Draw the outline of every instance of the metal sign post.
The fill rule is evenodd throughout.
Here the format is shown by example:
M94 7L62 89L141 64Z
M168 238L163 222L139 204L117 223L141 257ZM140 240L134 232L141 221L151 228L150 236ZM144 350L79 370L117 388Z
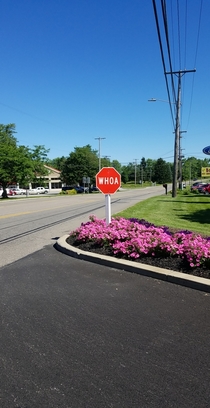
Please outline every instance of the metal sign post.
M111 196L110 194L106 194L105 197L105 207L106 221L106 225L109 225L111 221Z

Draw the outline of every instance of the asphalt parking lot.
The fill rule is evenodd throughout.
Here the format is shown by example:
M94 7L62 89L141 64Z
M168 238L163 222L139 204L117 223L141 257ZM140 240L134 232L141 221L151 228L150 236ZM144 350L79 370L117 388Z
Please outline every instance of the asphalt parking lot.
M209 387L210 300L209 294L147 277L72 258L59 252L50 244L45 248L0 269L1 348L0 352L1 366L1 386L0 397L1 407L38 408L70 407L74 408L123 407L209 407Z

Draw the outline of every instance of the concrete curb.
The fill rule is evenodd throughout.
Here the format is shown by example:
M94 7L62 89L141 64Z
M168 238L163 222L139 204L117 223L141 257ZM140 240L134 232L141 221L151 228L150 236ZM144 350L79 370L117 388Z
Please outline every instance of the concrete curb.
M151 266L149 265L137 263L131 261L123 260L106 256L103 256L99 254L86 252L72 246L67 243L66 240L69 235L65 235L57 240L55 246L59 251L64 253L75 258L95 263L113 268L154 278L187 287L207 292L210 292L210 280L169 270Z

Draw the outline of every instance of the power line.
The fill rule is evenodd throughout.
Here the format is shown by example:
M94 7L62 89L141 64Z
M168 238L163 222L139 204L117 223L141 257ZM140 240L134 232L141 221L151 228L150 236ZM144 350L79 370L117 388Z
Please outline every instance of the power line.
M198 50L198 46L200 33L201 21L202 10L203 4L203 0L201 0L201 3L199 13L199 19L198 28L197 39L196 46L195 57L194 66L196 65Z
M164 24L165 34L167 46L168 55L170 71L173 71L172 67L172 63L170 47L169 37L168 26L167 13L166 9L166 5L165 1L163 4L163 0L162 1L162 11ZM175 89L173 75L171 75L171 82L173 98L175 101ZM170 101L170 95L169 97L169 103ZM166 71L165 69L164 74ZM167 81L167 78L166 79Z
M166 71L166 67L164 55L163 48L160 31L160 27L159 25L157 9L155 0L153 0L153 6L155 17L157 31L158 33L158 37L161 54L162 61L164 72L165 73ZM174 127L174 116L173 114L171 101L169 88L168 81L166 75L165 75L165 79L167 91L169 103L173 125Z
M181 40L180 35L181 37L180 32L180 23L179 8L179 0L177 0L177 12L178 28L178 40L179 56L179 64L180 68L182 66L181 61Z

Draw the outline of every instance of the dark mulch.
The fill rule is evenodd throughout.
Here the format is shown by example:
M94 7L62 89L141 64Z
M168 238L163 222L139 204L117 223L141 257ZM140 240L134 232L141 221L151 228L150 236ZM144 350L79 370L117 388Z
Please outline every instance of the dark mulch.
M130 260L134 262L139 263L146 264L158 267L180 272L188 274L195 276L202 277L210 279L210 270L205 267L200 267L192 268L187 265L181 258L170 257L166 258L161 258L145 256L135 260L128 259ZM111 247L107 247L105 246L101 247L91 242L82 243L78 243L73 237L68 237L66 241L68 244L76 247L84 251L96 253L109 256L116 257L113 253ZM129 258L119 258L122 259L127 259Z

